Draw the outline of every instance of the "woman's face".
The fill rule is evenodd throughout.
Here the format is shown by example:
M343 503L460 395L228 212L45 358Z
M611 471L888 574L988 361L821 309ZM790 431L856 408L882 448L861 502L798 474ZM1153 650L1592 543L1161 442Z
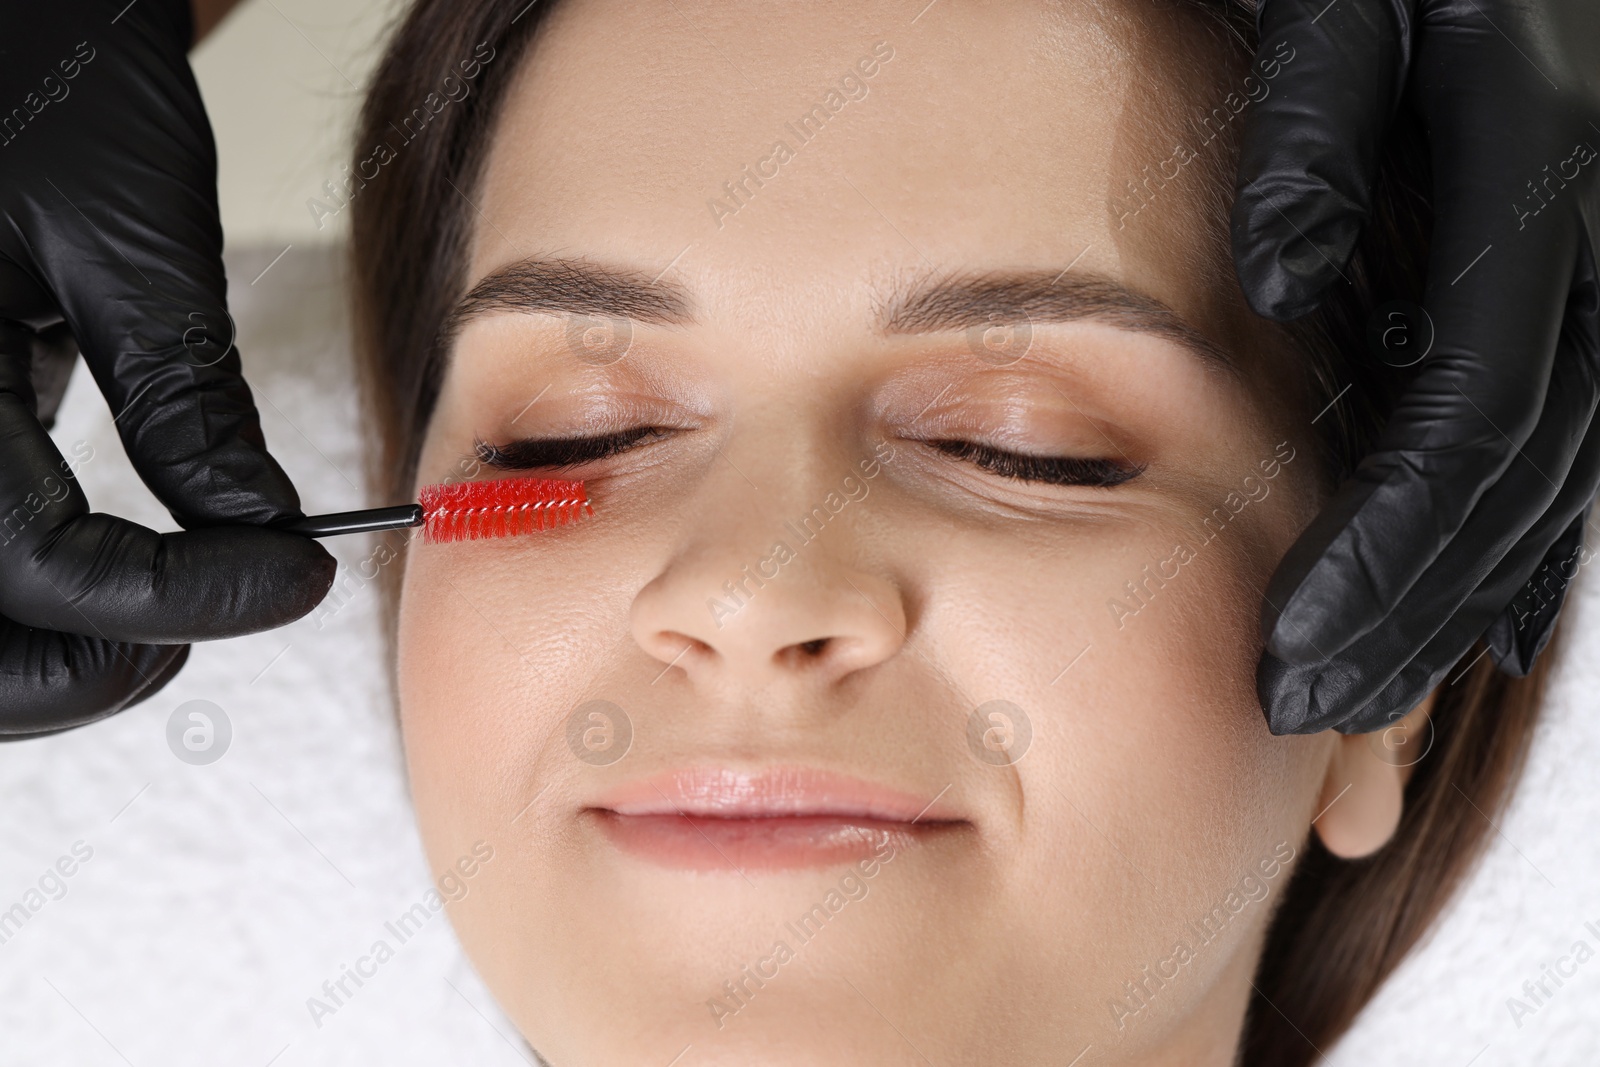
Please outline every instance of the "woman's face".
M1227 154L1197 121L1246 89L1184 57L1194 28L1130 5L940 2L719 5L582 0L556 9L509 91L472 207L471 300L422 452L420 483L524 473L585 480L595 514L566 528L516 538L412 547L398 630L400 699L415 801L432 862L465 871L450 912L468 953L511 1017L552 1064L1036 1064L1228 1060L1266 922L1318 808L1335 737L1270 737L1253 689L1261 589L1317 502L1309 408L1245 312L1227 263L1216 180ZM472 460L478 440L502 446L505 470Z

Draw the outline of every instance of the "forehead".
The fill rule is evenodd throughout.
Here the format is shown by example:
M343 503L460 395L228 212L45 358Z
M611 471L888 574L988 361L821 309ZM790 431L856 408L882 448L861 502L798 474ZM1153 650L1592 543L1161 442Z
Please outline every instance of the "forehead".
M1196 26L1159 2L1005 2L741 4L567 0L551 12L503 105L480 188L470 279L530 255L579 257L684 279L711 308L768 318L775 308L849 308L863 300L859 280L902 273L1081 266L1132 283L1228 340L1237 328L1237 302L1214 280L1225 267L1225 230L1218 225L1216 176L1225 160L1199 159L1169 181L1149 182L1170 160L1195 102L1226 95L1226 77L1183 42Z

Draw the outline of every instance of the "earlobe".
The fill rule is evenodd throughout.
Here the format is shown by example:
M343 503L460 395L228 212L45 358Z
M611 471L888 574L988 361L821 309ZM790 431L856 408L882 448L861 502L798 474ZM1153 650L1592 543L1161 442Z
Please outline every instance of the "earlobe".
M1336 735L1318 803L1319 814L1312 823L1327 851L1343 859L1359 859L1375 853L1389 841L1398 826L1403 807L1404 789L1414 760L1396 759L1381 741L1382 734ZM1428 735L1428 719L1437 695L1437 690L1385 733L1399 732L1408 739L1418 739Z

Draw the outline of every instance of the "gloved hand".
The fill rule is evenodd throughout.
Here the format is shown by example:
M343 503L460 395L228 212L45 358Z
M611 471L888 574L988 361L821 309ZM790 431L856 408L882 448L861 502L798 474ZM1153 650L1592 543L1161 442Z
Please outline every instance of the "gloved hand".
M0 738L56 732L109 715L155 693L179 670L191 641L236 636L281 625L311 610L331 585L335 561L315 541L260 526L301 515L294 486L267 452L226 314L213 138L186 56L192 33L188 0L80 0L58 4L0 0L0 225ZM50 380L47 419L59 397L60 375L69 330L116 418L117 429L138 473L185 530L167 535L89 509L85 496L40 419L35 384Z
M1337 284L1368 213L1382 138L1403 91L1426 121L1431 145L1435 218L1424 304L1436 331L1434 343L1373 453L1291 550L1268 587L1263 621L1267 650L1258 669L1258 691L1274 734L1383 728L1423 699L1481 636L1505 672L1525 675L1549 636L1566 584L1578 566L1583 524L1600 478L1600 430L1594 426L1600 358L1600 307L1595 256L1600 234L1600 2L1584 0L1262 0L1260 57L1289 41L1296 57L1247 126L1233 222L1234 257L1241 282L1256 312L1281 320L1307 313Z

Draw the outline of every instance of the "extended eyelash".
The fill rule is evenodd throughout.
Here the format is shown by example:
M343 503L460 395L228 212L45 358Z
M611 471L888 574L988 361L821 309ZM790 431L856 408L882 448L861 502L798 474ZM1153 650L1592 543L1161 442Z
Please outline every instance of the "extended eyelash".
M588 437L533 439L521 439L499 444L475 440L475 451L479 460L486 465L505 470L523 470L570 467L620 454L636 447L651 438L668 436L668 431L655 427L640 427L612 434Z
M1050 457L1032 456L1009 452L963 440L935 440L926 443L944 453L1004 477L1024 481L1073 486L1114 487L1135 478L1145 470L1144 464L1130 467L1103 459L1085 459L1074 457Z

